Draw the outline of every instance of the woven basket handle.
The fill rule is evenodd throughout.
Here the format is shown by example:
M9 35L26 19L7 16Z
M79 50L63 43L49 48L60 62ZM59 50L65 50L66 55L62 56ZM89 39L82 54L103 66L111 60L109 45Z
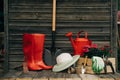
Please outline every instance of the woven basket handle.
M89 38L87 37L88 35L88 33L82 30L83 31L79 31L77 35L77 38L79 38L81 33L84 32L85 34L85 38Z

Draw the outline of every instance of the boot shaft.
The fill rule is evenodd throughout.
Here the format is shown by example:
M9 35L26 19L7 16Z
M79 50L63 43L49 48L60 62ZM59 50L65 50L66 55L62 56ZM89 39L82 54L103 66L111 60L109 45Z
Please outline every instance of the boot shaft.
M33 46L34 54L33 52L35 60L41 60L42 59L44 46L45 36L44 34L32 34L33 40Z
M46 64L43 62L43 53L44 45L45 35L43 34L29 34L25 33L23 36L23 50L26 63L27 61L28 67L30 70L37 70L46 69L50 69L53 67L51 66L44 65Z
M28 62L28 61L32 63L34 62L33 51L32 46L33 44L32 39L32 35L25 33L23 36L23 49L25 61Z

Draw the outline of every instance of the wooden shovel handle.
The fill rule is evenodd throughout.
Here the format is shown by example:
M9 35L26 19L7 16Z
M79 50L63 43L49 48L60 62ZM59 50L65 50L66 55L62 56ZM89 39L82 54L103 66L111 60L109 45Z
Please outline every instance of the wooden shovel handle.
M53 0L53 9L52 22L52 31L55 31L56 27L56 0Z
M84 68L86 66L87 62L88 55L87 57L86 55L84 63Z

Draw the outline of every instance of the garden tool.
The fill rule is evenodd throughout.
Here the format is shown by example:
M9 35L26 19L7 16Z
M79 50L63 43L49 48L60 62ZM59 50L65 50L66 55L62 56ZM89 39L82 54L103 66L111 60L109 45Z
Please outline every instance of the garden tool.
M84 54L83 47L87 45L90 45L91 47L92 41L87 38L87 34L88 36L87 32L83 31L79 31L81 32L78 32L77 37L74 41L72 38L72 32L69 32L65 35L70 38L69 39L71 42L72 46L74 50L74 55L78 55L83 56ZM85 32L85 37L83 38L79 38L79 37L82 32Z
M84 74L86 70L85 67L86 69L87 60L88 56L85 56L84 63L82 66L81 73Z
M70 74L75 73L76 72L75 67L71 67L73 66L69 67L67 72Z
M23 37L23 49L25 58L25 62L27 62L28 69L31 70L37 70L46 69L50 69L53 67L51 66L44 65L46 64L44 63L42 57L43 59L43 53L44 43L45 35L43 34L36 34L38 33L34 34L29 34L25 33Z
M51 67L52 63L52 55L50 50L46 49L44 49L43 56L44 61L46 65L50 65Z
M108 61L104 63L106 64L105 65L104 70L106 74L107 72L107 66L108 64L111 68L113 75L115 73L112 63L113 62Z
M58 54L60 51L60 49L56 50L55 44L56 32L56 0L53 0L53 9L52 22L52 44L51 48L52 58L52 65L55 65L56 63L56 57L60 54Z
M111 68L113 75L115 72L111 61L107 59L106 58L105 60L103 56L104 63L105 63L104 72L107 73L107 66L108 64Z

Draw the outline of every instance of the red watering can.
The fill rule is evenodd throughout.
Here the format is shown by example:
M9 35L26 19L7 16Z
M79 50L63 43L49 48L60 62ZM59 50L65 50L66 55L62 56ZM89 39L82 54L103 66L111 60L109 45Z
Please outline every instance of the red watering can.
M72 32L69 32L65 35L70 38L69 39L71 42L72 46L74 50L74 55L78 55L83 56L84 54L83 47L85 47L87 45L91 46L92 42L92 41L87 38L88 34L87 32L83 31L79 31L81 32L78 32L77 37L74 41L72 38ZM84 38L80 38L80 34L83 32L85 33L85 37Z

